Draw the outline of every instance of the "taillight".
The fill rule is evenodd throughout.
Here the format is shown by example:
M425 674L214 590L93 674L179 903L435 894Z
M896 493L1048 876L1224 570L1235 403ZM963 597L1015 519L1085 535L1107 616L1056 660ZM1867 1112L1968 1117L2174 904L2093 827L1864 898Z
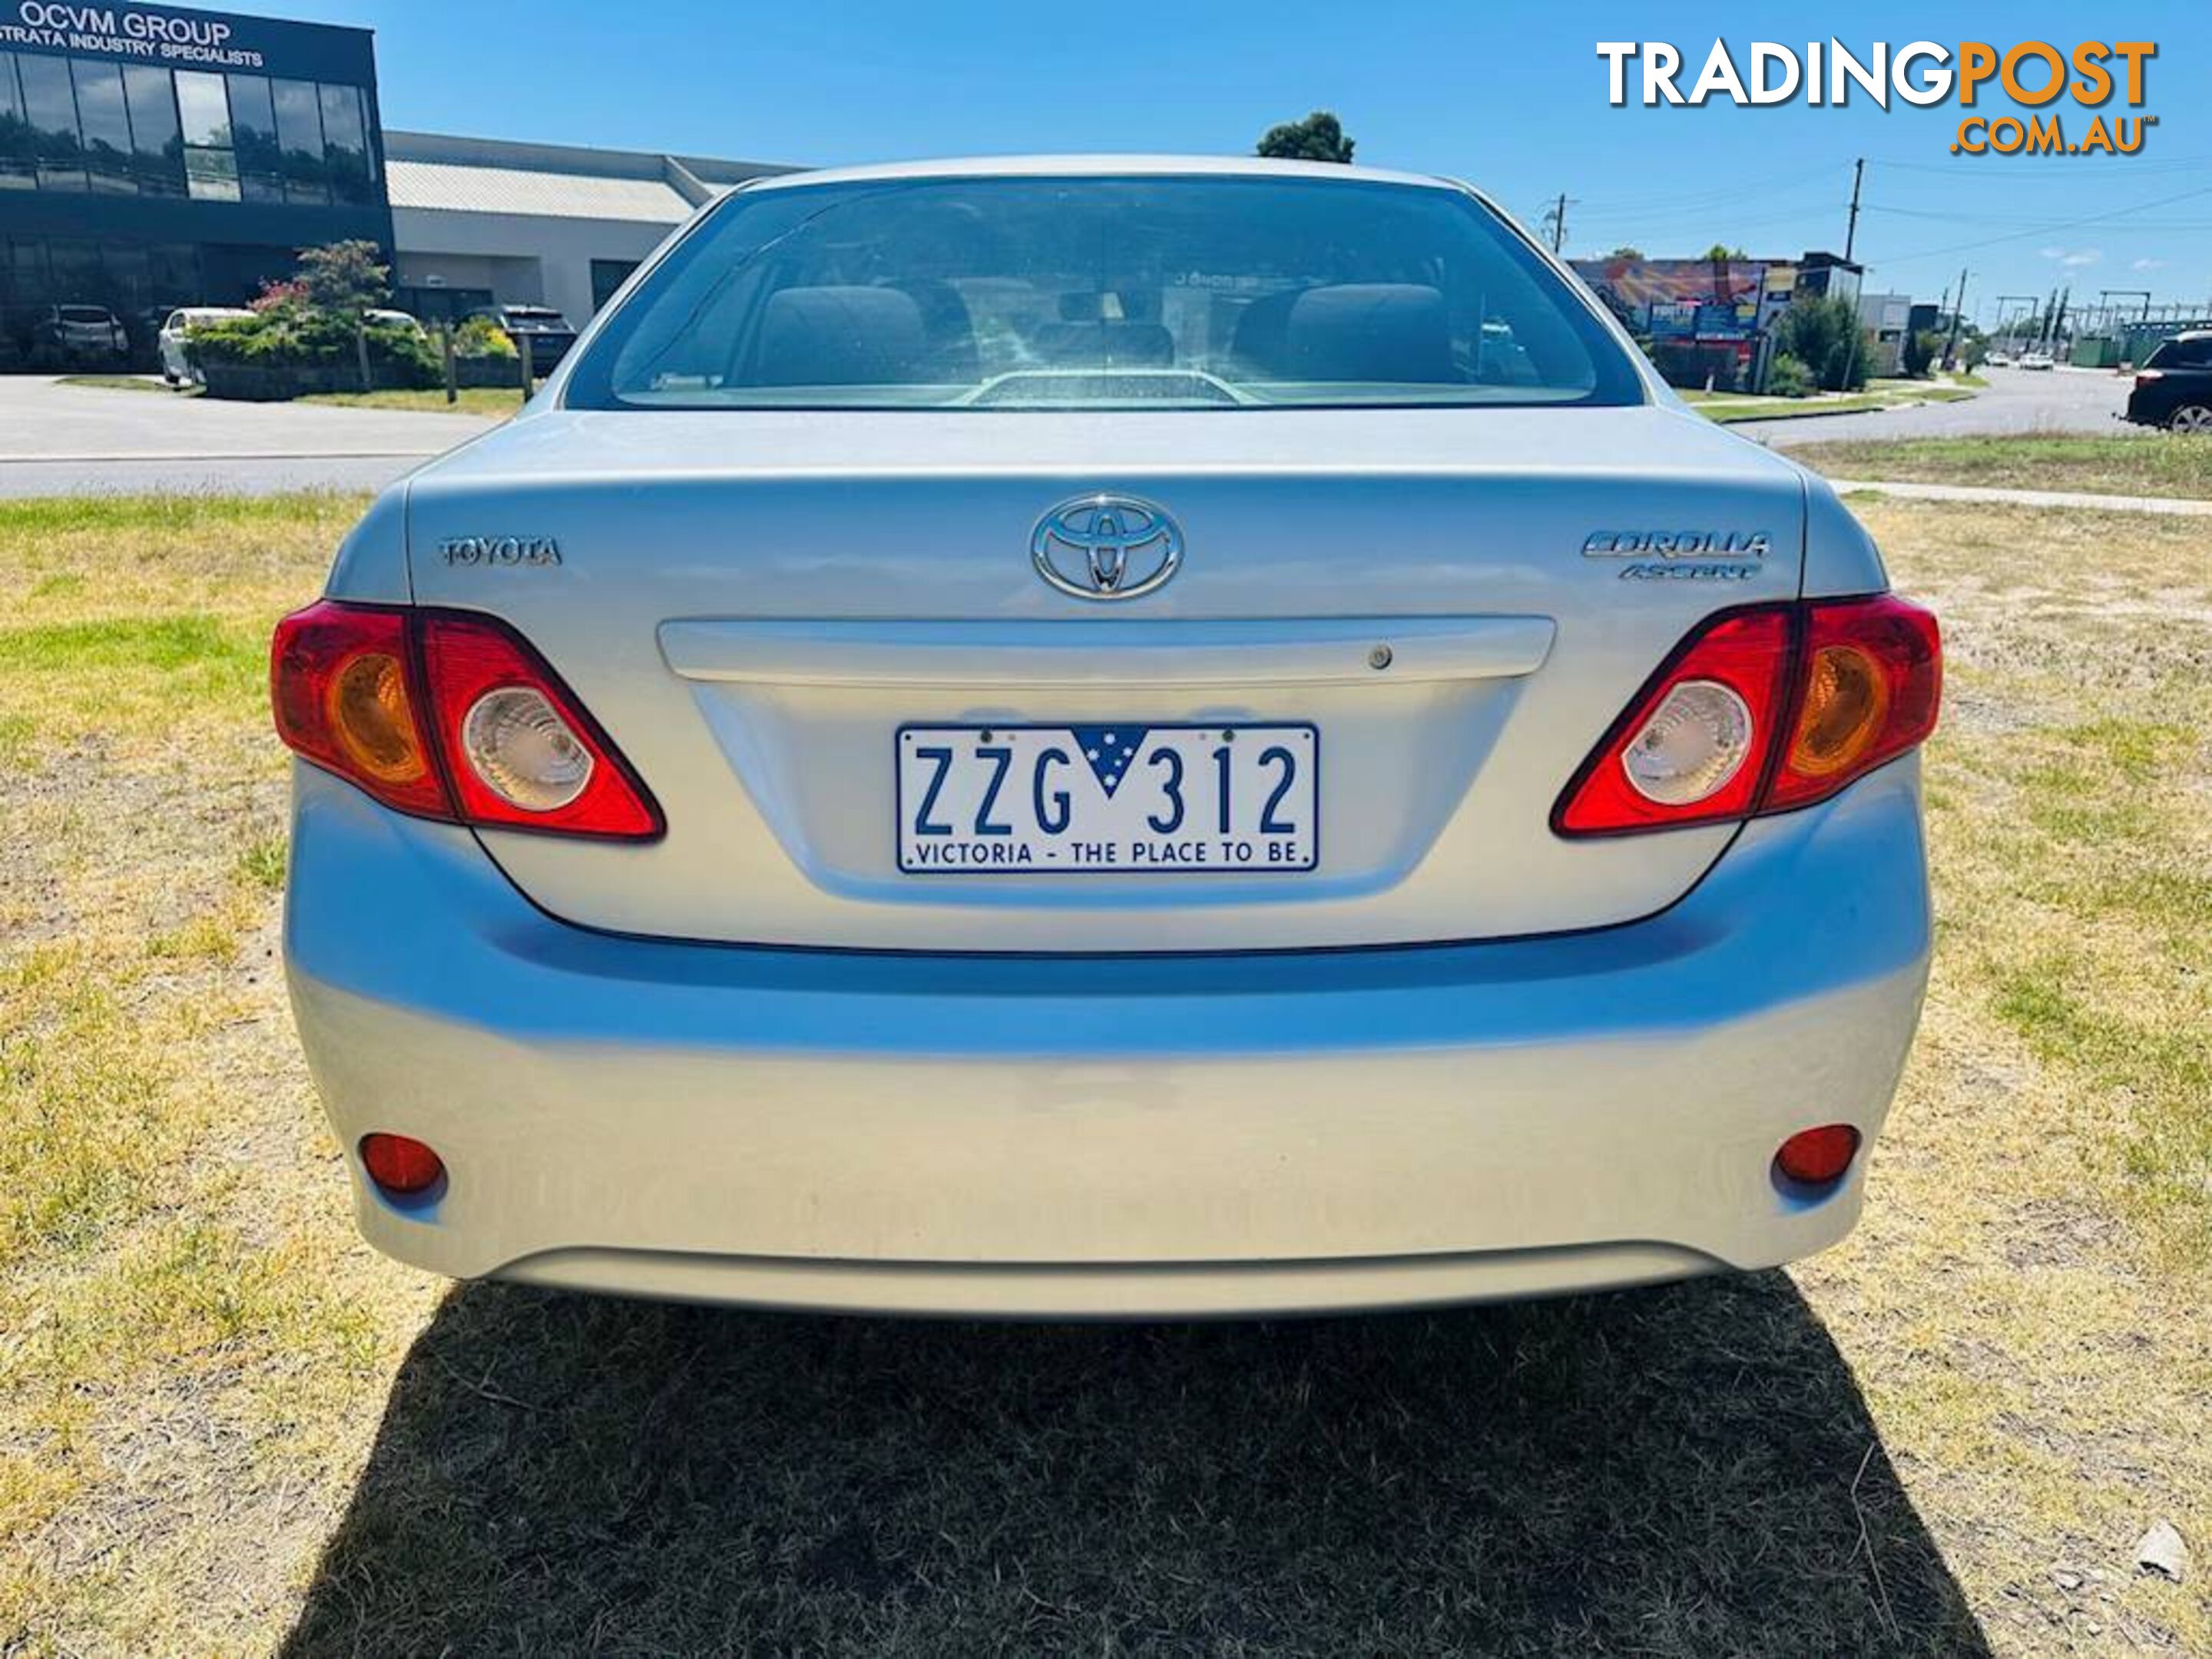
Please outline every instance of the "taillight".
M1553 811L1553 830L1565 836L1609 836L1749 817L1809 805L1923 740L1935 726L1941 683L1939 637L1933 614L1892 595L1865 599L1749 607L1711 617L1677 647L1574 775Z
M418 816L450 819L453 810L422 719L423 700L407 621L400 611L368 610L322 601L292 614L279 622L271 646L271 696L277 732L287 745L307 760L349 779L384 804Z
M349 781L387 805L416 816L483 826L635 840L657 838L665 826L654 802L609 739L542 659L514 631L488 618L459 613L360 606L325 600L283 619L272 643L271 698L279 736L301 757Z
M1801 807L1832 795L1854 779L1924 741L1936 726L1941 690L1941 651L1937 622L1930 611L1890 595L1805 606L1795 714L1790 736L1759 810L1768 813Z
M1763 762L1786 701L1791 641L1791 621L1787 611L1774 607L1723 614L1684 642L1626 712L1566 792L1554 814L1555 828L1563 835L1613 834L1748 816L1763 779Z

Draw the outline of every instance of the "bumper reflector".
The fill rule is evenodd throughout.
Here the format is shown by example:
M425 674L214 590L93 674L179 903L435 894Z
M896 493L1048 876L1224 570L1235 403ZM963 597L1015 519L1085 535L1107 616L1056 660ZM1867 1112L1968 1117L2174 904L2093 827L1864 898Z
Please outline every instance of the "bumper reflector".
M434 1188L446 1174L442 1160L429 1146L411 1138L387 1133L371 1133L363 1137L358 1147L362 1164L372 1182L386 1195L401 1198L417 1197Z
M1859 1131L1850 1125L1835 1124L1808 1129L1790 1136L1778 1149L1775 1161L1778 1171L1790 1181L1805 1186L1826 1186L1837 1182L1847 1172L1863 1141Z

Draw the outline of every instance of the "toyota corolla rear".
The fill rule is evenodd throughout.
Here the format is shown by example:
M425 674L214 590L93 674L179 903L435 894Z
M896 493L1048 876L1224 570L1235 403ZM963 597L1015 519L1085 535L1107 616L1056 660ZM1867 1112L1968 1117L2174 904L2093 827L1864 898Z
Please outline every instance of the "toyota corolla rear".
M298 1025L376 1245L445 1273L758 1304L1019 1315L1246 1313L1415 1304L1637 1283L1793 1260L1846 1232L1918 1014L1930 939L1915 750L1935 721L1940 666L1933 619L1888 592L1876 551L1822 483L1675 404L1587 293L1483 200L1455 185L1340 167L1115 160L800 174L734 191L672 240L520 418L395 486L342 549L324 599L279 628L273 672L278 729L299 756L286 949Z

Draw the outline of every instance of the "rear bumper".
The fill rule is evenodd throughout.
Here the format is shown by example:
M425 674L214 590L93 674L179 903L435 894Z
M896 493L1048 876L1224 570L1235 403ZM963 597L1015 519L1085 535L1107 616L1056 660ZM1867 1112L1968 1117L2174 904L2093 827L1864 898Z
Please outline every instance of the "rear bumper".
M1770 1159L1788 1133L1828 1121L1878 1132L1918 1016L1930 939L1915 761L1907 758L1812 811L1753 825L1698 890L1657 918L1595 933L1489 944L1273 955L1079 958L896 956L698 945L608 937L549 920L519 896L465 831L399 818L310 768L299 769L286 957L300 1034L341 1144L375 1129L419 1136L446 1157L452 1182L428 1206L397 1208L354 1172L360 1224L380 1249L436 1272L763 1305L1021 1315L1250 1313L1411 1305L1580 1289L1778 1264L1832 1243L1856 1218L1865 1159L1837 1190L1813 1200L1777 1187Z

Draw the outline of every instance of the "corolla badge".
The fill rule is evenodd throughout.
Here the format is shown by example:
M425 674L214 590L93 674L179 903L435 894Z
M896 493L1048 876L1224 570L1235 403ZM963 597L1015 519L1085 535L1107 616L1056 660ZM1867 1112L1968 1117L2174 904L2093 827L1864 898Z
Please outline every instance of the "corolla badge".
M1158 589L1175 575L1182 560L1183 539L1179 526L1164 508L1135 497L1101 493L1076 497L1055 506L1037 521L1031 537L1031 556L1038 574L1053 587L1073 597L1096 601L1131 599Z

